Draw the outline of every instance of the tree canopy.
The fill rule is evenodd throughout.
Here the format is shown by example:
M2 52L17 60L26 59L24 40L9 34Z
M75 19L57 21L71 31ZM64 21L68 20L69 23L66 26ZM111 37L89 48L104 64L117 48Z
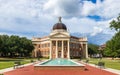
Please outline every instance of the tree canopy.
M25 37L21 37L13 35L12 36L4 35L0 35L0 56L7 57L14 57L18 56L19 57L30 56L30 54L34 48L32 44L31 40L30 40Z
M111 21L110 23L110 27L111 29L115 29L116 33L112 38L112 39L106 42L106 47L104 51L104 55L107 56L116 57L120 57L120 15L119 15L116 20Z
M91 55L99 53L98 52L98 50L99 46L94 44L89 43L88 46L88 54Z
M110 23L110 28L113 29L114 29L119 32L120 30L120 13L116 20L112 20Z

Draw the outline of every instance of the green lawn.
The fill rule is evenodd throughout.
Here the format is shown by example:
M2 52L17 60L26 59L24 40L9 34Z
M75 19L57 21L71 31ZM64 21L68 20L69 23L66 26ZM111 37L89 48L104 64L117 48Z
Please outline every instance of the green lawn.
M21 65L22 64L30 63L32 61L30 60L35 60L37 59L22 59L10 58L0 58L0 69L2 69L12 67L14 66L14 62L17 61L21 61Z
M105 67L116 69L120 70L120 60L114 60L105 58L101 59L103 60L92 58L91 57L89 63L96 64L100 61L105 62Z
M34 59L33 58L27 59L20 59L6 58L0 58L0 69L9 68L9 67L13 67L15 61L21 61L22 64L30 63L31 60L37 60L36 58ZM90 59L89 63L93 64L97 64L100 60L101 61L105 62L105 67L116 69L120 70L120 60L115 60L103 58L102 60L93 58L90 58ZM41 60L45 59L46 58L42 58Z

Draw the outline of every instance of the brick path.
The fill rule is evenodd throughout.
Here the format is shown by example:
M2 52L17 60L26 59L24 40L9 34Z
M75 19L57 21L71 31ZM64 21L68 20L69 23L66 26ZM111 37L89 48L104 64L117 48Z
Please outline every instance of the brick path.
M37 71L39 70L34 70L34 66L32 65L22 68L17 69L12 71L6 72L5 71L4 75L116 75L118 74L114 74L112 73L98 68L92 67L88 65L85 67L89 70L84 71L82 70L71 70L73 69L69 70L65 69L67 70L60 69L62 70L55 70L57 69L53 70L41 70Z

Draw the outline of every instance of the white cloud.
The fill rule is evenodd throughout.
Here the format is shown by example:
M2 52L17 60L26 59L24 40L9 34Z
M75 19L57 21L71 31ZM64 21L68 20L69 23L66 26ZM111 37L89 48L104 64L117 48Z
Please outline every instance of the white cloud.
M90 1L84 1L84 4L82 9L82 13L80 13L84 16L86 16L90 15L95 12L96 8L97 10L96 4L95 4Z
M113 18L117 16L118 16L118 15L120 12L120 7L119 9L120 1L120 0L105 0L101 5L101 9L99 11L101 12L98 12L99 15L105 18Z
M93 26L97 25L95 24L97 23L93 20L86 18L77 18L73 17L75 18L71 18L64 21L64 22L67 26L69 28L70 32L74 32L87 33L91 33L93 29Z
M80 15L80 11L81 3L79 3L79 0L47 0L49 1L45 3L44 6L43 10L47 13L48 13L54 16L60 16L71 17L75 16L73 17L78 16Z
M109 27L109 22L114 18L118 16L118 13L120 13L119 4L120 6L120 0L105 0L102 2L99 0L97 0L97 2L96 4L91 2L92 1L83 1L83 3L79 2L83 0L16 0L0 0L0 32L4 33L11 32L11 35L13 32L18 33L29 32L33 33L34 32L39 34L41 32L50 32L50 31L55 23L58 22L57 19L58 16L62 16L63 18L62 22L66 24L70 31L71 32L90 33L94 33L94 35L100 32L109 33L111 33ZM89 15L97 15L103 18L104 19L100 21L96 21L87 17L85 17ZM23 34L18 34L21 35Z
M120 7L119 9L120 1L120 0L105 0L102 2L99 0L97 0L96 4L95 4L90 1L84 1L83 10L82 9L82 14L86 16L91 15L97 15L103 18L108 19L112 18L117 17L120 12Z
M6 0L1 0L0 7L1 11L0 9L0 29L12 31L19 32L30 32L34 31L35 32L39 32L46 29L47 27L43 25L47 25L49 23L46 23L46 21L50 23L51 23L53 19L51 17L47 16L44 14L43 13L41 10L42 6L44 2L45 1L35 0L20 0L14 1L16 0L10 0L10 1L8 0L4 1Z
M97 34L98 33L102 32L104 30L102 28L98 27L93 27L93 33L92 31L91 36L93 36Z

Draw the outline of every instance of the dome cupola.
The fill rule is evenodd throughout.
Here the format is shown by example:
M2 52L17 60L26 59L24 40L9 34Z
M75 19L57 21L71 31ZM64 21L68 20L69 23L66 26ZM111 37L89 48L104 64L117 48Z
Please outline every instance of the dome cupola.
M60 29L67 30L67 29L66 25L62 23L61 18L60 16L59 19L58 23L57 23L53 26L53 30L59 30Z

